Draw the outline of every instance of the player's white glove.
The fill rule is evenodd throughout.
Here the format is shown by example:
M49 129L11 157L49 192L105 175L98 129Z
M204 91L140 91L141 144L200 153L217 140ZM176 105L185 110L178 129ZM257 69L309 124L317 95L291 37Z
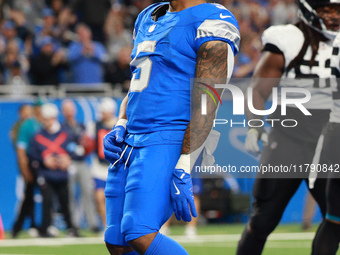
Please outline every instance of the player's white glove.
M268 143L268 135L262 127L261 129L255 128L250 128L247 133L246 139L245 142L245 149L249 152L253 154L258 155L261 153L260 149L258 145L258 141L260 140L264 143L262 144L265 145Z

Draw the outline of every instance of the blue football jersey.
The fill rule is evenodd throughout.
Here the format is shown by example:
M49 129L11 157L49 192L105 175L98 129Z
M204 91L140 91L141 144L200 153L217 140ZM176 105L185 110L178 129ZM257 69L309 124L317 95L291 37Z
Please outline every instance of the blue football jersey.
M191 7L179 12L168 12L169 3L157 3L146 8L138 17L135 23L134 38L134 46L131 57L132 57L131 65L132 76L126 113L128 118L127 129L129 134L143 134L161 131L182 131L186 129L190 119L190 80L195 77L196 58L198 50L203 43L214 40L224 41L230 44L234 54L238 52L240 40L239 28L235 17L223 5L206 3ZM161 9L166 13L155 20L155 13Z

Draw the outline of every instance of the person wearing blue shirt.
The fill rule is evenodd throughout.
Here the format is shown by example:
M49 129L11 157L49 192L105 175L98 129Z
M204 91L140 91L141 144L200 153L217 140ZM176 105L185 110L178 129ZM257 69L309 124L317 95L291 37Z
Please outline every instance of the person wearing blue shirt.
M132 75L129 93L121 103L118 121L114 128L104 139L104 157L111 163L105 188L107 225L105 236L106 245L110 253L116 255L120 254L131 255L139 254L150 255L184 255L188 254L182 246L170 238L159 233L159 229L174 212L178 220L190 221L192 216L197 217L190 174L193 164L205 146L210 144L212 140L206 141L212 133L212 128L217 109L215 97L219 98L223 89L214 89L215 84L225 84L233 71L234 56L239 50L240 35L237 21L231 12L221 5L208 3L204 0L173 0L169 2L153 4L140 13L135 23L133 38L132 60L130 64ZM201 103L202 98L206 99L205 110L202 114ZM213 99L205 95L214 93Z
M70 64L74 79L74 83L82 84L101 83L104 81L104 77L103 64L106 61L107 55L105 48L101 43L92 41L92 35L91 31L87 25L83 24L79 24L76 28L76 30L79 40L78 42L72 42L69 47L66 56L67 60Z

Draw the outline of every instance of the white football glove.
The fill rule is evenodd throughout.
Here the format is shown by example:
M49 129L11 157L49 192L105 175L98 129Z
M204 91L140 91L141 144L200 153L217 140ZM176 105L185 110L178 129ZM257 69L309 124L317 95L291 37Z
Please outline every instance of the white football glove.
M253 154L258 155L261 153L260 149L258 145L258 141L260 140L262 141L264 146L267 145L268 141L268 134L262 129L250 128L247 133L246 139L245 142L245 149L249 152Z

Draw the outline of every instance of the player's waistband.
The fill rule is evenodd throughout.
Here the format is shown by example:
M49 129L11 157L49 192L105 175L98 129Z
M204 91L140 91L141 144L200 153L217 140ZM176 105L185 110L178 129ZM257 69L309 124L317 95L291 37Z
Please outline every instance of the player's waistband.
M180 130L168 130L166 131L158 131L150 133L142 134L127 134L125 141L127 144L133 147L142 147L161 144L182 144L183 142L184 135L185 131Z

